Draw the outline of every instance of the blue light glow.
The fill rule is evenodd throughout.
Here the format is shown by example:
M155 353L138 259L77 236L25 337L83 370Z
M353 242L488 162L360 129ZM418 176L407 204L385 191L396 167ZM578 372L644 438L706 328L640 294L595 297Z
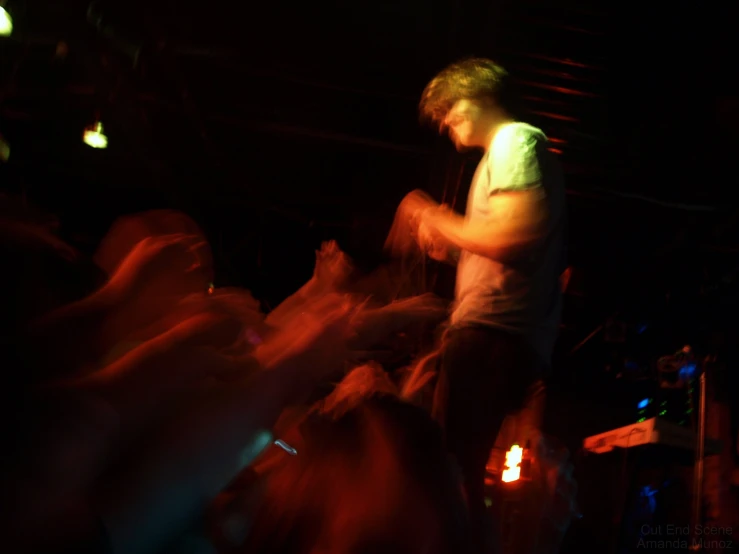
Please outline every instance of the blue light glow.
M680 368L679 373L679 379L686 381L693 379L697 371L697 364L693 363L689 363Z

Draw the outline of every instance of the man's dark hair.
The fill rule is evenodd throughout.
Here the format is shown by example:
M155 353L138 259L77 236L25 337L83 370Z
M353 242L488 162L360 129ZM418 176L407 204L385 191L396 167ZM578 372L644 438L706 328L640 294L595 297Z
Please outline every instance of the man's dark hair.
M485 58L468 58L452 64L447 67L435 76L425 88L420 102L419 109L422 121L440 125L453 105L459 100L464 99L493 102L506 110L510 109L510 80L505 69L493 61Z

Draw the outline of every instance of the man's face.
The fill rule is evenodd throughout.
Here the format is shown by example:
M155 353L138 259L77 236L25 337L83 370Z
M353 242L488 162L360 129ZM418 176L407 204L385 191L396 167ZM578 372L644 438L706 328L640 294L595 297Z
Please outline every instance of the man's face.
M451 139L459 151L478 146L485 146L480 144L481 131L481 121L482 109L476 102L466 99L461 99L455 103L449 111L443 123L443 127L447 128Z

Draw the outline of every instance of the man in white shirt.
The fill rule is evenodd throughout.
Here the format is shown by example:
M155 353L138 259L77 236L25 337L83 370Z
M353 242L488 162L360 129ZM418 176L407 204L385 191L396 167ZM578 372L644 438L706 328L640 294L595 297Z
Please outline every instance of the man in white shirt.
M480 148L485 152L471 184L465 216L423 199L414 208L417 241L423 250L436 259L458 260L455 304L442 347L440 375L434 409L445 430L449 449L455 455L463 472L471 516L479 544L483 548L484 495L483 490L486 463L504 416L522 405L528 387L543 375L550 364L560 318L561 302L560 276L565 269L565 243L566 223L565 190L560 166L542 130L515 120L507 109L507 74L500 66L487 59L468 59L447 67L426 86L420 105L421 115L448 132L459 151Z

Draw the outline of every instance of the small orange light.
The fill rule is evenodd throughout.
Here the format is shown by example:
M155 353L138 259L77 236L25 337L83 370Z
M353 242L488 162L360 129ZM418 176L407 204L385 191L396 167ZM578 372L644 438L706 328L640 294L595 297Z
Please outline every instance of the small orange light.
M521 469L520 465L523 458L523 449L517 445L513 445L510 450L506 454L505 467L502 473L501 480L504 482L512 482L520 479L521 473Z
M214 293L214 287L213 283L210 283L208 287L207 292L210 296L211 295Z

